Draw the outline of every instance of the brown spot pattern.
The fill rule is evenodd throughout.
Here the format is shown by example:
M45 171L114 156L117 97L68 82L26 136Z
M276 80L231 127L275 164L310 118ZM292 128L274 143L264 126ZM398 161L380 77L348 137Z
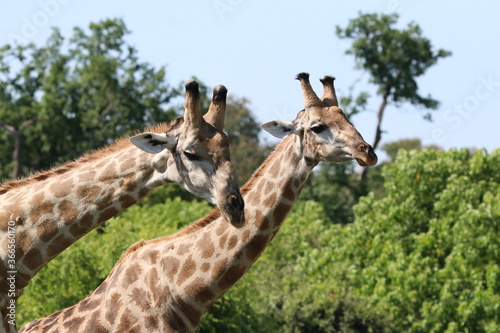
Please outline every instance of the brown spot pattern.
M70 226L69 230L71 233L73 235L78 238L87 232L87 228L83 227L79 224L77 223L75 223Z
M145 318L145 322L147 331L150 332L157 331L159 328L159 324L157 316L152 315Z
M229 250L233 249L236 245L238 241L238 237L235 235L233 235L229 240L227 249Z
M208 235L205 238L205 236L200 239L197 243L197 247L201 252L202 259L203 258L208 258L212 256L215 250L214 246Z
M122 173L129 169L131 169L135 167L136 163L136 161L134 157L131 157L122 162L120 166L120 170Z
M250 233L250 229L249 231L248 229L244 231L242 237L242 242L246 242L248 240Z
M190 304L182 299L182 298L178 296L174 297L174 298L180 309L190 320L194 321L198 321L202 314L201 311L198 310Z
M274 211L274 222L277 223L283 221L286 216L290 210L291 208L291 206L282 202L280 202Z
M108 283L106 282L108 281L104 281L94 292L93 294L98 295L105 291L106 291Z
M105 318L112 324L114 324L116 319L116 313L118 313L122 305L120 300L121 296L120 294L116 293L114 293L104 307L107 311L106 310Z
M84 301L79 302L78 309L77 311L80 312L84 312L89 311L93 309L97 306L99 305L99 303L98 299L88 297L83 300Z
M99 323L100 311L96 310L97 311L94 311L90 317L90 320L87 321L87 324L84 330L82 330L83 332L102 333L107 333L110 331L101 325L100 321Z
M168 278L169 278L171 284L173 281L173 279L175 275L178 271L180 266L180 261L176 258L169 256L168 256L162 259L163 268L164 266L165 268L165 273Z
M252 261L256 260L268 244L268 237L264 235L257 235L248 243L245 250L246 250L246 254L249 260Z
M58 234L58 227L56 222L52 219L46 219L40 223L37 227L37 234L40 239L45 243L49 241Z
M43 264L42 255L41 253L38 249L34 248L27 252L24 258L24 263L29 269L34 270L39 267Z
M73 183L70 179L66 181L62 182L55 182L50 188L51 192L53 192L53 193L56 198L60 198L69 196L73 189Z
M64 222L67 223L73 222L77 214L78 214L78 210L74 208L73 204L71 201L67 200L62 200L57 206L58 209L60 214L63 218Z
M103 222L108 220L120 212L116 209L117 208L111 207L109 208L108 208L101 213L98 219L98 223Z
M277 186L274 182L270 181L267 181L265 185L265 189L263 193L265 193L265 194L274 192Z
M276 203L277 199L277 195L276 193L272 193L263 201L263 205L270 208L271 207Z
M195 279L192 283L187 286L185 290L190 295L196 300L204 304L211 301L215 296L215 295L207 286L207 284L203 278L200 277Z
M133 173L129 173L131 174L128 174L122 179L123 183L121 186L122 190L129 193L134 191L137 187L136 175Z
M116 165L114 161L110 161L108 165L106 167L100 174L98 178L99 181L107 184L111 182L115 179L116 173ZM101 169L100 167L96 166L96 168Z
M32 207L36 207L35 208L31 213L31 217L32 221L38 221L42 215L47 213L51 213L53 208L53 203L47 200L46 200L41 203Z
M209 263L203 263L201 266L201 271L205 273L210 270L211 264Z
M132 333L135 332L139 333L140 332L140 328L138 324L137 325L138 319L132 312L133 311L125 311L122 315L119 320L119 324L116 330L118 332L128 332Z
M143 188L139 191L138 196L140 198L141 198L148 194L149 192L150 191L146 188Z
M227 233L223 235L222 235L219 240L219 247L223 249L225 246L227 239L228 235Z
M136 202L135 198L130 195L122 195L119 199L122 208L125 209L131 206L136 203Z
M191 256L185 260L181 268L180 274L177 281L177 284L181 284L189 278L195 273L196 269L196 263L192 258Z
M83 183L93 181L96 175L96 172L94 171L90 171L83 173L78 176L78 181L79 183Z
M141 272L141 270L140 266L136 263L126 269L125 275L124 282L126 285L129 285L133 283L138 280Z
M183 256L187 253L188 253L190 249L190 245L188 244L181 244L178 248L177 253L177 255L182 256Z
M58 254L64 249L68 247L72 242L66 236L61 234L52 240L50 244L47 249L47 253L49 257L52 257Z
M145 311L151 308L151 306L148 300L149 300L148 294L144 289L140 288L134 288L131 292L131 297L134 302L134 303L138 305L142 311Z
M225 258L215 263L214 268L212 274L212 280L217 280L223 273L225 271L228 260L229 259Z
M85 226L89 226L93 224L93 222L94 216L89 212L84 215L79 222L80 226L84 227Z
M147 258L148 262L152 265L154 265L156 264L159 257L159 252L157 251L149 251L148 254ZM157 270L154 268L153 268L153 269Z
M227 229L227 227L222 224L221 222L217 228L215 232L217 233L215 234L219 236L222 235Z
M228 290L231 286L232 286L242 277L246 270L245 267L244 267L237 265L231 265L233 266L229 267L223 275L218 284L219 288L224 291Z
M294 202L296 198L296 193L292 190L289 188L283 192L283 197L288 200Z
M65 329L69 332L78 332L78 329L84 321L85 318L83 317L74 317L69 320L65 322L64 323L63 325Z
M83 203L87 204L92 203L94 202L101 192L101 188L100 187L96 185L91 185L93 186L82 186L78 187L76 192L76 196L83 201Z
M75 308L75 305L74 305L72 306L71 306L64 310L63 316L63 320L66 320L72 316Z

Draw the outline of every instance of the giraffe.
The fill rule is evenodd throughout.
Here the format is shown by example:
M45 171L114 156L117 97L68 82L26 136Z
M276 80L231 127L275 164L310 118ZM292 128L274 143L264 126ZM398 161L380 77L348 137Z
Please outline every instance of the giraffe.
M27 324L21 331L25 333L46 332L194 332L204 312L219 298L250 268L276 234L287 214L293 205L311 171L320 161L335 162L355 160L362 166L377 164L377 156L338 107L332 77L326 76L321 81L324 87L324 95L320 100L311 88L307 73L301 73L296 77L300 80L304 97L305 107L294 121L272 121L262 126L272 134L284 138L274 151L252 176L242 189L242 195L245 201L245 222L241 228L232 227L225 217L215 211L175 234L148 241L140 241L129 248L121 257L107 278L92 294L73 306Z
M230 222L238 226L243 220L243 203L230 159L228 139L223 132L227 89L221 85L215 88L212 101L206 116L202 117L198 83L193 80L186 83L186 97L184 117L176 120L169 124L157 126L147 132L128 138L119 139L116 143L60 167L0 186L0 254L2 259L0 263L0 300L3 322L3 332L16 330L9 305L19 297L23 289L41 268L70 245L99 225L135 203L153 189L168 182L178 183L191 192L217 205L221 212Z

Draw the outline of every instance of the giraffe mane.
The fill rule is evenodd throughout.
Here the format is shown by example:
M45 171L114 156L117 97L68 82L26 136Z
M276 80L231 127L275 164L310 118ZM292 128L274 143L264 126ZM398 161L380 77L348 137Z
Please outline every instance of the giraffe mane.
M115 142L111 143L104 147L87 153L76 159L63 165L54 167L44 171L37 172L24 178L14 180L10 180L0 185L0 195L4 194L13 189L18 188L42 181L55 175L61 175L66 173L85 163L97 160L111 153L119 151L131 145L129 138L131 136L127 136L117 139ZM136 131L136 134L147 132L152 132L156 133L165 132L176 127L182 122L182 118L179 118L169 123L162 123L146 129L142 131Z
M175 233L167 236L164 236L149 240L141 240L133 244L124 252L116 263L109 275L110 276L125 259L134 252L145 246L176 239L188 234L191 234L203 229L221 216L220 211L217 207L205 216ZM273 154L283 151L288 141L291 136L290 135L274 148L273 152L266 159L256 171L254 172L249 180L240 190L242 196L249 192L266 171L273 158Z

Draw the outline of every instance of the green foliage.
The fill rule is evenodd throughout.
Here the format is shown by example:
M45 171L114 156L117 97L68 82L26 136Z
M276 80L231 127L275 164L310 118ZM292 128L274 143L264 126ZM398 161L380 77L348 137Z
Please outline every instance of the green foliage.
M399 150L407 150L405 151L414 150L420 150L424 148L422 144L420 139L416 138L411 139L402 139L397 141L389 142L383 145L381 149L390 157L390 161L393 162L395 161ZM441 148L435 145L430 145L425 148L440 150Z
M363 198L356 208L355 222L344 226L325 223L326 218L321 206L315 202L298 202L276 237L255 265L225 297L241 308L266 323L262 330L243 325L238 328L242 332L497 332L500 319L499 303L500 299L500 182L499 175L500 149L489 155L483 151L472 153L466 150L445 152L433 149L408 152L400 151L396 163L385 166L384 173L386 190L383 198L379 200L373 195ZM228 326L217 326L223 331L235 332L234 311L216 314Z
M395 163L386 167L384 171L386 192L384 199L376 200L372 195L362 199L355 209L356 222L345 227L333 244L338 250L336 261L348 267L335 274L335 281L341 281L356 294L362 295L373 308L391 315L396 331L415 332L493 332L499 330L500 314L498 307L500 296L499 280L500 228L500 184L499 173L500 151L496 151L489 155L482 151L471 153L467 150L444 152L426 149L420 152L400 152Z
M348 93L341 97L340 98L340 102L339 104L342 109L349 120L351 120L353 116L366 110L367 105L370 95L366 92L361 92L356 96L354 96L354 88L356 84L359 80L353 83L349 88Z
M57 163L72 159L89 150L98 148L117 138L158 122L172 120L176 114L165 106L173 94L165 81L165 68L154 69L150 64L139 61L137 50L126 41L125 37L129 32L121 19L109 19L96 23L91 23L88 32L76 27L71 38L65 39L56 28L44 46L26 45L8 45L0 49L0 139L5 143L0 150L0 179L9 178L14 167L19 163L19 177L35 170L46 169ZM11 159L19 141L19 159Z
M223 304L232 303L239 308L247 309L242 313L234 314L233 309L225 313L221 313L218 301L203 319L200 332L214 332L214 317L220 318L216 323L219 332L367 332L370 327L378 332L382 332L382 321L377 314L366 307L357 298L349 296L343 297L337 292L339 284L331 279L332 252L330 244L340 227L324 223L325 217L321 205L312 201L299 201L294 207L276 237L251 269L223 298ZM241 321L249 312L253 317L249 320ZM356 329L351 331L349 327Z
M354 55L357 67L366 71L370 74L370 82L377 86L377 92L382 98L377 114L377 122L373 144L373 149L377 149L383 135L382 122L386 107L391 102L397 105L406 102L430 110L437 109L439 102L429 95L425 97L420 94L416 79L423 74L441 58L450 56L451 52L441 49L434 52L430 40L424 37L419 26L412 22L404 29L398 29L396 25L398 18L398 14L360 14L357 18L351 19L346 28L336 27L336 33L339 38L352 40L352 46L346 50L346 54ZM354 104L354 113L364 109L367 96L362 94L360 102L353 103L353 97L346 98L346 102ZM366 177L368 169L364 168L360 173L361 180ZM424 114L424 119L431 120L431 114L428 112Z
M355 166L354 163L321 163L318 170L310 176L304 189L300 197L305 200L312 200L322 204L322 208L329 220L333 223L345 224L353 222L354 216L352 208L358 201L360 196L368 194L365 183L360 183L354 170Z
M371 76L371 82L379 87L378 93L383 96L388 95L395 103L407 101L415 105L420 105L429 109L434 109L438 106L438 102L430 97L423 97L418 94L418 87L415 78L423 74L441 58L449 56L451 52L441 49L433 52L430 40L422 36L422 31L417 24L411 23L404 29L399 29L395 27L398 18L398 14L360 14L358 18L350 20L346 28L343 29L337 26L336 34L340 38L353 40L352 48L348 49L345 53L354 55L358 67L369 72Z
M489 154L484 151L452 150L448 152L432 149L417 151L399 151L395 163L384 166L385 192L380 200L372 194L362 198L355 208L355 222L345 225L329 223L322 204L314 201L298 201L276 237L248 273L220 300L214 305L202 320L199 332L498 332L500 320L500 149ZM89 293L104 279L117 259L129 245L142 238L147 239L172 233L211 209L205 202L185 202L177 198L160 204L158 197L142 206L136 205L95 232L91 233L49 264L29 286L19 301L19 320L26 321L42 316L74 303Z
M382 150L389 156L392 162L395 161L398 152L403 149L406 150L421 150L422 148L422 144L420 139L416 138L412 139L405 139L397 141L387 143L382 146Z
M255 119L250 108L250 101L245 98L239 98L229 95L226 110L226 121L225 130L228 135L231 154L231 160L235 168L240 184L244 184L271 152L271 147L261 145L259 141L259 137L261 130L260 124Z

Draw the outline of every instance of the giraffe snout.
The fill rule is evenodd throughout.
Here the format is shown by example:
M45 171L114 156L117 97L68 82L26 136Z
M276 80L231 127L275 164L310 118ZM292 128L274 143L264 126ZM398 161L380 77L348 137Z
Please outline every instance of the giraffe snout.
M231 195L230 198L230 202L231 206L234 210L238 210L240 211L244 209L244 202L241 196L242 195Z
M227 198L227 203L222 210L222 212L231 223L232 224L237 227L241 227L245 221L244 212L244 203L243 199L239 193L232 193Z
M372 146L366 143L362 143L357 146L357 153L355 154L355 158L359 165L362 166L372 166L376 164L378 160L378 158L374 151Z

